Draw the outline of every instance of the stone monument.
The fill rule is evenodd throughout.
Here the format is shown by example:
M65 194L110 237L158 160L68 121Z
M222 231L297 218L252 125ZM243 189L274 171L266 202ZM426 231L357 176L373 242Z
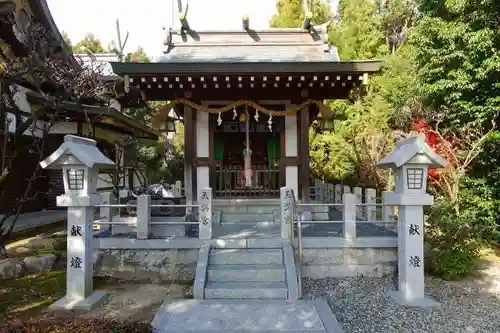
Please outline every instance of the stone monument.
M65 297L51 305L50 309L90 309L105 297L105 291L99 291L93 292L93 234L94 206L101 204L102 199L96 190L99 168L114 166L115 163L102 154L96 146L96 141L72 135L65 135L63 144L53 153L39 164L44 168L62 169L65 194L57 197L57 206L68 208L67 227L67 289Z
M440 305L435 301L425 296L424 273L424 221L423 206L433 204L433 196L426 194L428 173L428 168L443 168L448 162L437 154L427 145L422 136L413 136L398 142L394 151L378 163L378 167L383 168L394 169L396 191L387 193L385 204L399 206L398 237L398 291L392 291L388 294L398 303L408 306L427 308Z

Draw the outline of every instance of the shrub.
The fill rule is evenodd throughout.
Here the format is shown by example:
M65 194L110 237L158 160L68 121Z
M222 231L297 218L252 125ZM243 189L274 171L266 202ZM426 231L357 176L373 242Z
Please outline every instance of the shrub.
M53 333L143 333L152 333L152 326L146 323L136 322L129 320L120 320L109 318L83 318L72 315L63 314L65 315L53 315L31 319L27 321L22 321L18 319L8 322L0 329L0 333L38 333L42 332Z
M427 269L433 274L448 280L460 279L469 275L475 270L481 244L481 240L477 231L467 216L470 214L458 215L450 203L442 202L438 202L431 209L427 221L425 238Z

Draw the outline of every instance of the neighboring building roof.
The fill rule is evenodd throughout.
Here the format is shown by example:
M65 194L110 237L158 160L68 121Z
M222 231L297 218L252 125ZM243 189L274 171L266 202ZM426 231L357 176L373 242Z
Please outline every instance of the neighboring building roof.
M51 14L46 0L28 0L29 5L31 9L39 21L50 31L60 44L62 49L64 53L68 58L71 63L76 67L78 65L71 55L71 51L65 41L55 23Z
M74 55L75 59L80 63L82 67L91 68L101 75L106 78L112 78L116 79L117 77L112 68L110 62L115 62L119 61L118 56L114 53L103 53L93 54L79 53Z
M142 139L157 140L161 134L142 123L118 111L111 107L105 107L90 105L83 105L68 101L61 103L61 107L63 107L73 121L86 121L87 117L92 119L97 118L96 125L103 128L107 128L119 133L126 133ZM48 102L45 97L33 92L27 92L27 98L28 102L42 105Z

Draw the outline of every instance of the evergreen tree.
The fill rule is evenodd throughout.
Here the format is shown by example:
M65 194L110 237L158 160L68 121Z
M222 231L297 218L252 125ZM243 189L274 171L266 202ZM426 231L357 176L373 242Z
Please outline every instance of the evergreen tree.
M96 38L94 34L90 33L89 32L86 36L73 47L73 52L75 53L90 52L94 54L103 53L107 52L106 51L102 44L100 40Z
M500 5L499 0L479 0L457 1L433 0L419 0L420 10L423 16L413 36L413 42L416 47L416 59L420 68L419 73L422 84L422 93L425 97L426 104L435 109L445 109L444 115L446 123L458 125L470 122L478 122L491 127L491 121L498 113L500 109L500 25L499 15Z
M271 19L270 24L271 27L280 28L296 28L301 27L305 18L305 15L302 4L302 0L278 0L276 6L277 10ZM311 4L311 12L313 16L312 19L313 24L322 24L332 19L331 7L327 1L319 0L313 0Z
M71 40L68 34L66 33L68 32L63 31L62 30L61 35L69 50L73 50L71 49L73 48Z
M134 52L126 54L125 61L130 62L149 62L149 58L146 54L144 50L141 46L137 46L139 47Z
M382 26L382 18L379 13L377 4L370 0L340 0L339 7L340 20L333 26L329 34L331 44L338 47L340 58L343 60L354 60L379 58L387 54L387 48Z

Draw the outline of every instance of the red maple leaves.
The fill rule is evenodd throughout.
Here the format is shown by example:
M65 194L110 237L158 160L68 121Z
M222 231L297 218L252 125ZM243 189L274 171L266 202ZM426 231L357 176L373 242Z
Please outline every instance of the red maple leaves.
M422 119L416 119L413 123L413 127L414 131L424 135L426 142L432 150L441 155L444 153L443 148L443 144L446 144L444 139L435 131L434 131L426 121ZM439 176L438 169L432 168L428 169L429 180L432 182L439 181Z

